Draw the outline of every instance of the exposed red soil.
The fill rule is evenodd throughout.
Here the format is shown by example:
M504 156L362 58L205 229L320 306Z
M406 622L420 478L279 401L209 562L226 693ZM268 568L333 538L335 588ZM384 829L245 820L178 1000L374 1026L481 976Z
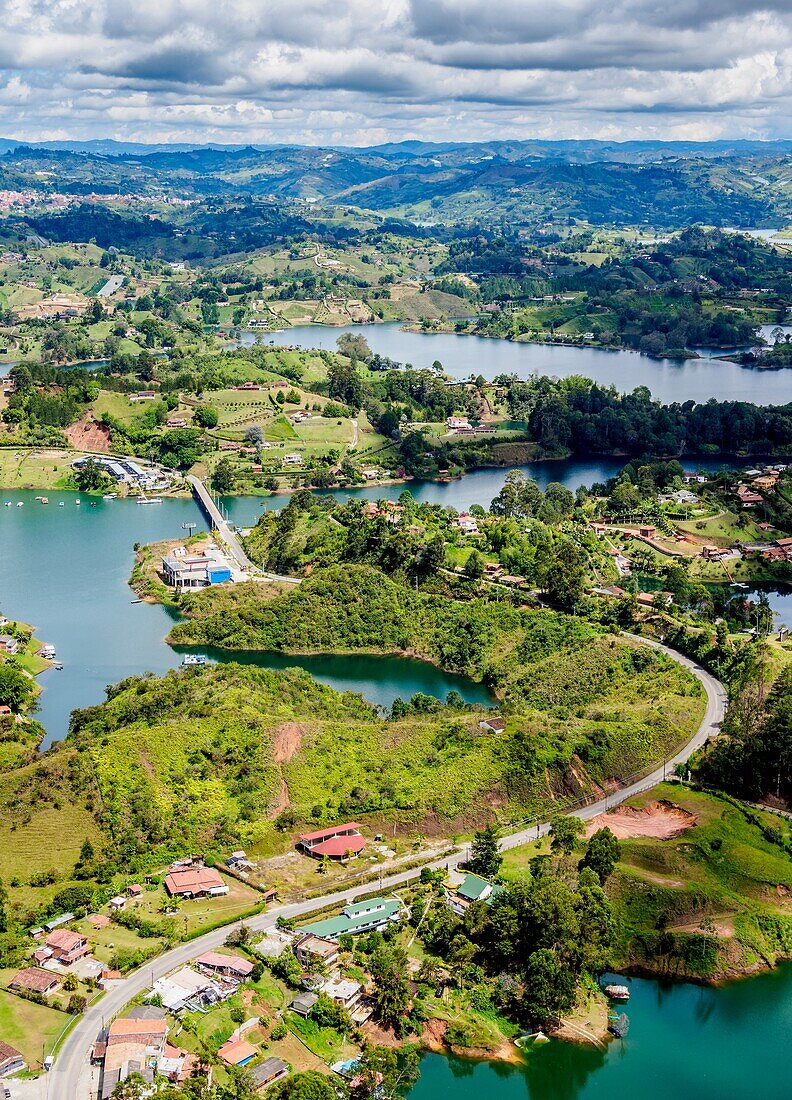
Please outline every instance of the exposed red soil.
M277 728L274 732L272 747L274 762L278 764L289 762L300 749L303 733L303 728L295 722L287 721Z
M106 453L110 453L110 432L108 428L96 422L90 413L86 413L83 417L65 430L65 434L71 446L78 450Z
M598 828L607 827L619 838L628 838L644 836L662 840L675 838L696 825L697 819L695 815L667 801L651 801L641 808L622 806L614 810L597 816L588 823L585 836L590 837Z

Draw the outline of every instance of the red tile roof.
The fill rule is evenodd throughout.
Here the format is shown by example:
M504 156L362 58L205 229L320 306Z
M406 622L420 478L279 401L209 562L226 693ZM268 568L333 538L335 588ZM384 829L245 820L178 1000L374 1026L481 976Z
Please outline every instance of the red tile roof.
M79 947L85 941L86 937L67 929L58 929L49 934L46 940L47 946L64 951L69 952Z
M197 963L212 969L228 969L242 975L248 975L254 970L254 964L249 960L237 955L225 955L215 951L207 951L196 959Z
M228 1040L217 1052L219 1057L229 1065L238 1065L251 1059L258 1053L257 1048L246 1041L242 1040Z
M29 967L23 969L16 974L10 983L10 988L21 988L39 993L47 993L53 986L62 984L58 975L35 967Z
M346 835L333 837L321 843L312 845L311 850L313 854L325 855L331 857L342 857L348 853L358 854L365 846L366 842L365 838L359 835Z
M212 868L194 868L181 871L174 871L167 875L164 881L164 885L170 894L187 893L193 893L223 886L223 881L219 873Z
M300 835L300 841L305 842L333 837L342 832L346 832L359 831L362 826L354 822L347 823L305 834Z

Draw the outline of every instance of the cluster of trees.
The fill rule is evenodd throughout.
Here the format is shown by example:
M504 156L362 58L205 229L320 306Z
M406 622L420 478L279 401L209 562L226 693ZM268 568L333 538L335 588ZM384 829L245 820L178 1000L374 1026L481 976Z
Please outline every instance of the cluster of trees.
M543 1026L554 1022L573 1007L579 980L585 974L595 974L607 967L614 934L613 915L603 887L619 859L619 843L608 828L593 834L579 860L573 857L583 825L575 818L558 816L550 824L551 855L535 857L525 878L505 885L484 902L474 902L459 918L439 899L421 921L421 935L427 949L444 961L453 973L460 969L468 981L485 986L488 996L518 1021ZM497 872L499 857L490 831L481 831L476 838L470 867L479 874ZM424 906L419 899L414 909L415 917L423 917ZM504 974L513 980L504 983Z

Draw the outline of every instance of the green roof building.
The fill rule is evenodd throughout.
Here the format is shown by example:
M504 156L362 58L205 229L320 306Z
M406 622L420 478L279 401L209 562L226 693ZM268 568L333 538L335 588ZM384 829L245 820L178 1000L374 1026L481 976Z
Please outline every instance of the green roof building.
M359 933L382 929L392 922L398 922L401 918L402 904L397 898L376 898L350 904L345 907L340 915L322 920L303 926L299 931L317 936L335 940L342 935Z

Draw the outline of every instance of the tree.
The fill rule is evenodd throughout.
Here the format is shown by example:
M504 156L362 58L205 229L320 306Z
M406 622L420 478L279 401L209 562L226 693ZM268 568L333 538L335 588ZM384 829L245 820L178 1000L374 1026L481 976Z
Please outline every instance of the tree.
M212 476L212 485L216 492L224 495L233 493L236 482L236 477L234 468L229 458L225 457L218 463Z
M335 1088L329 1077L322 1073L312 1070L289 1075L280 1082L270 1088L269 1093L276 1100L339 1100Z
M543 1026L556 1022L563 1013L570 1010L574 1002L576 984L574 974L560 962L553 951L547 947L534 952L529 956L525 971L525 989L522 1002L525 1011L530 1019Z
M552 603L566 611L573 611L576 606L584 595L586 580L584 557L580 550L571 542L564 540L556 551L546 577L545 586L548 596Z
M149 1088L145 1080L141 1074L134 1072L116 1085L111 1095L112 1100L141 1100L149 1094Z
M218 412L214 407L207 405L198 405L194 412L193 421L201 427L211 429L217 427L219 420L219 416Z
M26 709L33 695L35 688L33 680L22 671L8 663L2 663L0 667L0 704L7 706L15 713L20 713Z
M578 818L566 815L559 814L552 819L549 831L551 839L551 851L557 854L569 854L573 851L578 838L583 830L583 824Z
M603 827L596 831L588 841L586 852L580 863L580 867L590 867L597 875L600 882L604 884L613 871L620 858L620 845L618 839L609 828Z
M80 466L75 468L74 479L79 492L104 491L113 486L113 479L104 467L98 463L96 459L89 457Z
M362 334L344 333L336 341L339 353L350 358L354 358L362 360L368 360L372 354L371 349L366 339Z
M369 967L374 984L373 999L377 1015L386 1026L391 1026L398 1035L402 1034L409 1005L409 989L407 981L407 954L401 947L381 947L373 954Z
M465 562L463 569L463 573L465 577L471 580L478 580L483 576L484 570L484 558L477 550L473 549Z
M244 437L245 441L249 444L256 446L260 445L264 440L264 432L262 427L258 425L253 425L246 429Z
M418 1055L414 1049L396 1050L388 1048L366 1045L357 1061L354 1083L350 1088L350 1100L366 1100L373 1096L382 1096L390 1098L397 1094L404 1095L417 1080L419 1070Z
M499 872L503 858L499 851L497 833L497 829L493 824L489 824L484 829L475 832L472 846L471 857L467 864L471 871L486 878L492 878Z

